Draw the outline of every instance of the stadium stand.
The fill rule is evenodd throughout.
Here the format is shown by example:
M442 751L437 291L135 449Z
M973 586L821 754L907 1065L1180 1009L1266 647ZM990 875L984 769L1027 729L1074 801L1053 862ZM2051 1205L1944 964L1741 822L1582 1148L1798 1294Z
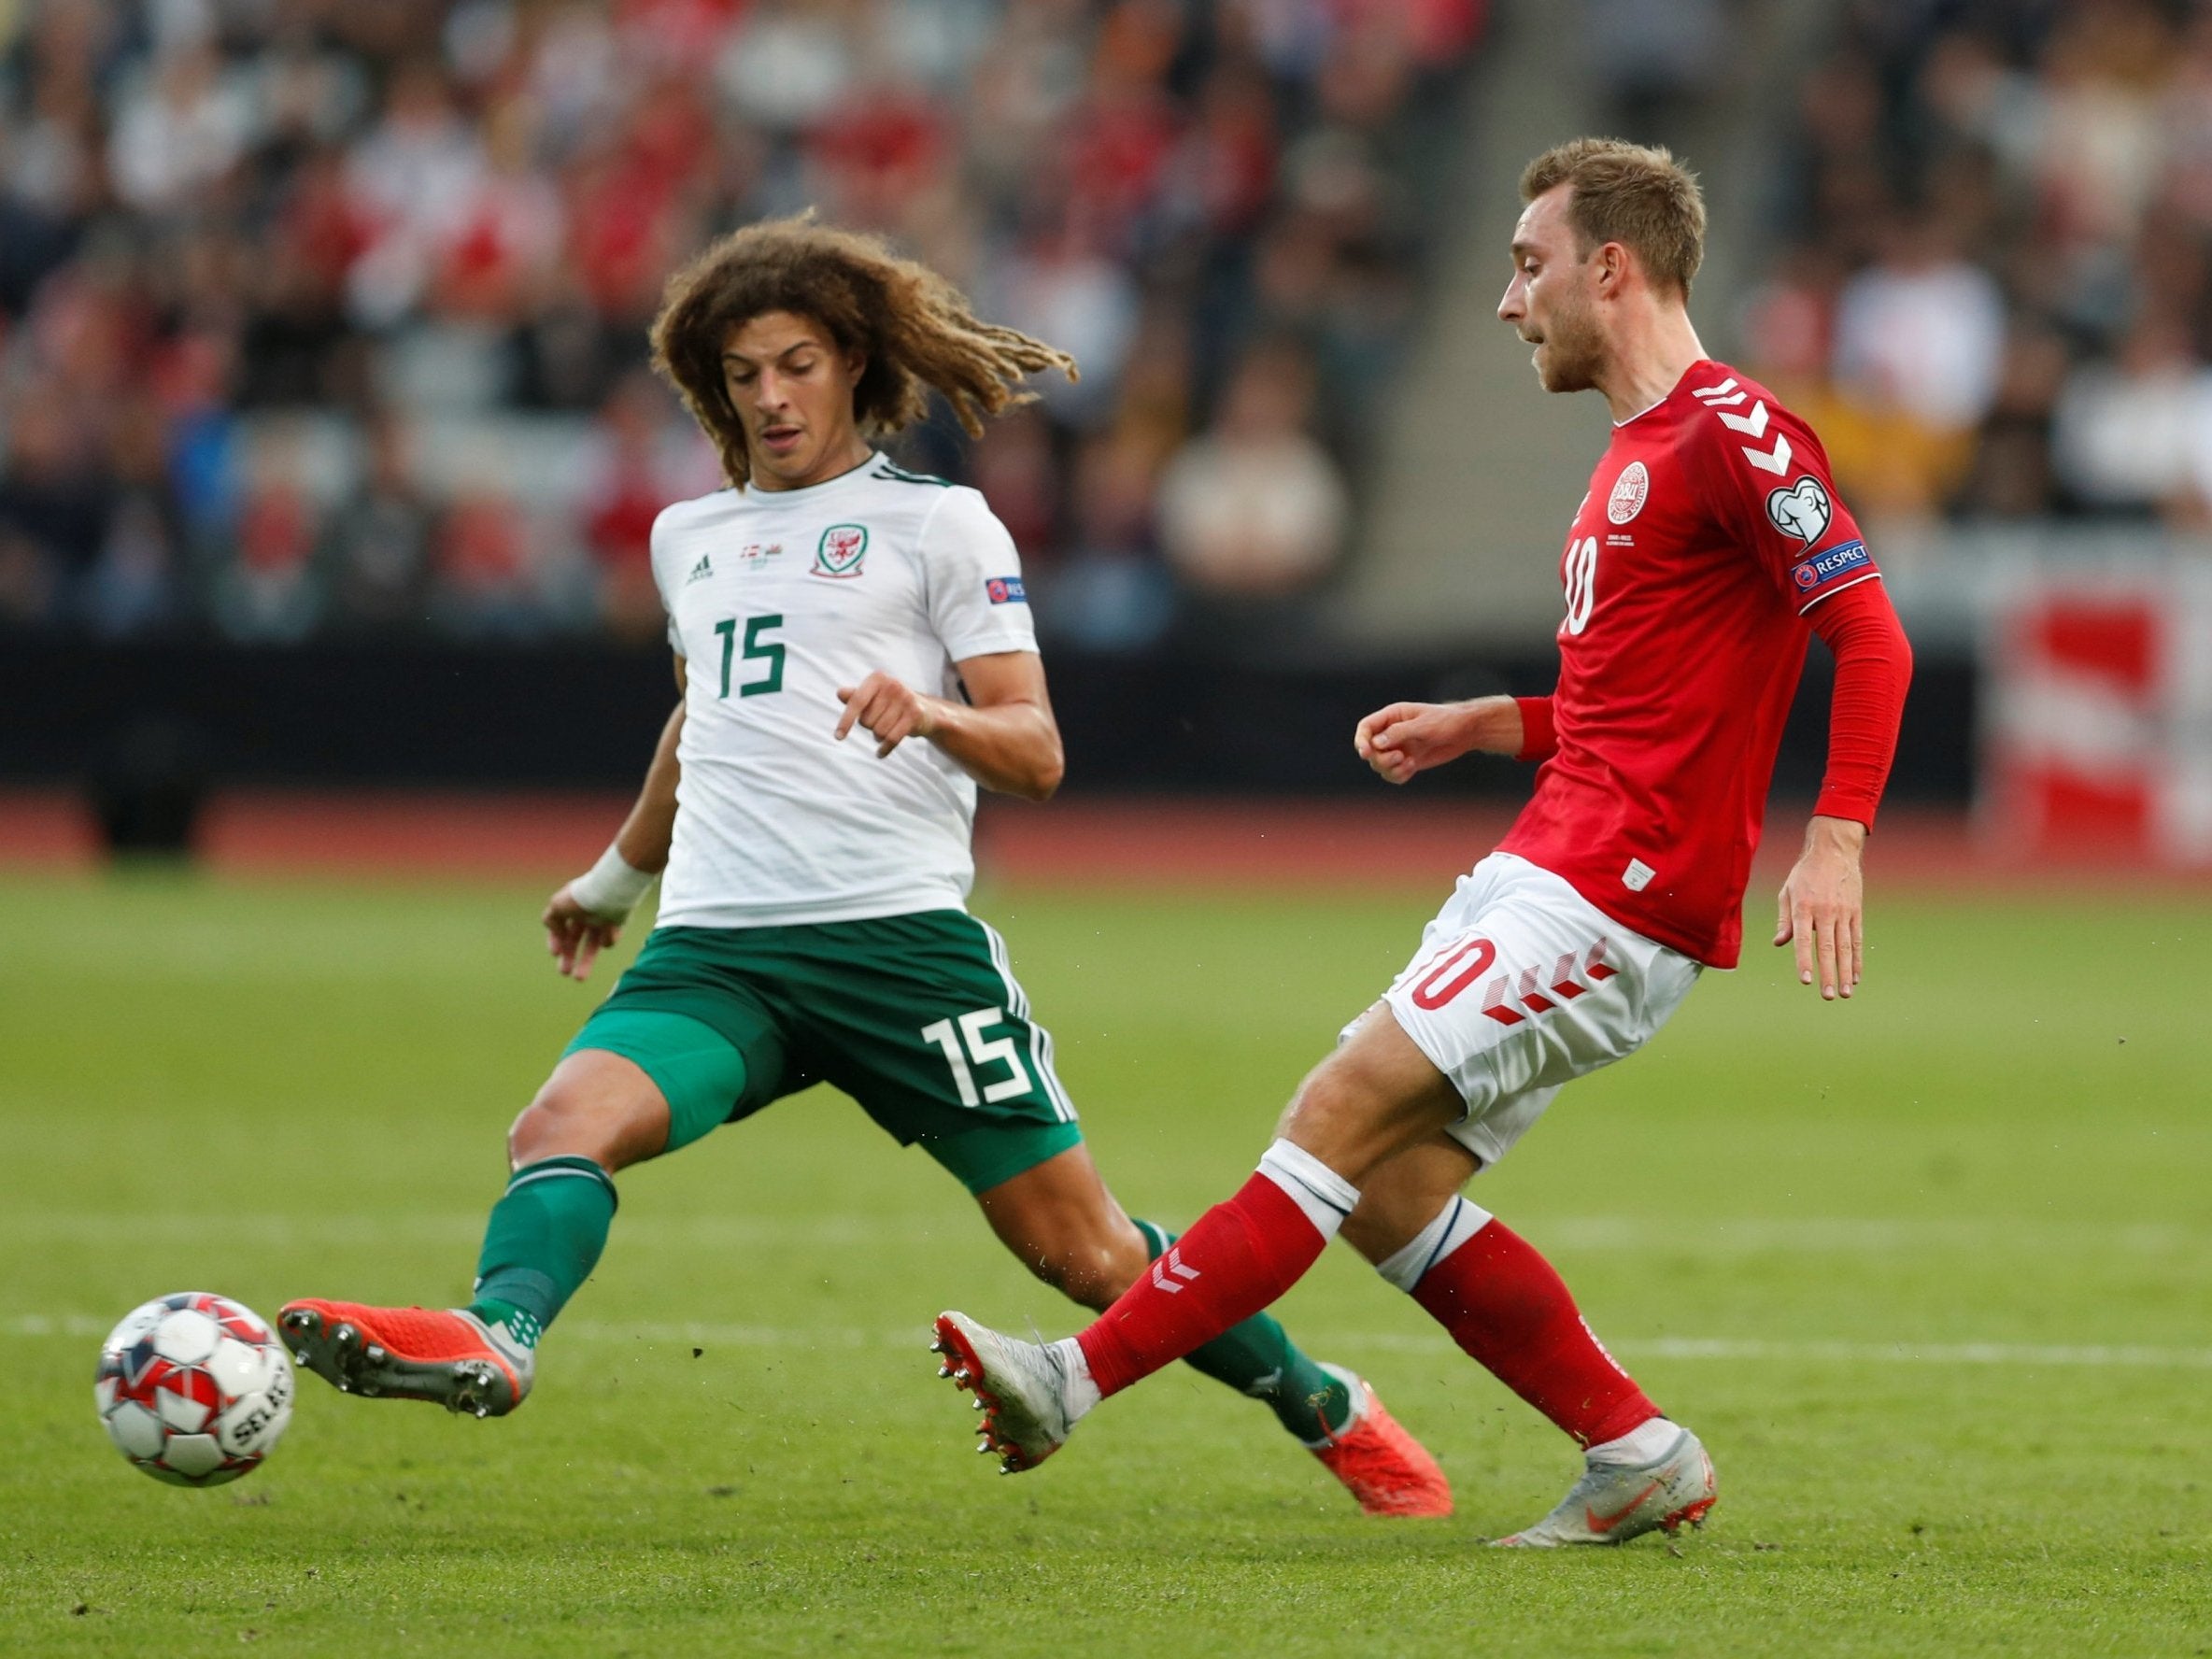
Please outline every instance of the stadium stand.
M885 233L960 280L986 311L1073 349L1086 372L971 447L936 425L915 434L908 458L985 487L1079 645L1133 650L1160 638L1191 595L1309 589L1341 560L1368 402L1405 345L1431 215L1422 208L1483 21L1482 0L932 0L803 6L776 0L30 0L0 9L0 628L122 643L157 637L276 644L336 636L659 638L645 543L660 504L717 487L713 460L644 368L644 331L670 266L722 228L805 207ZM1218 503L1290 491L1306 506L1289 531L1241 547L1224 541Z
M1770 276L1749 296L1742 322L1747 356L1822 432L1844 489L1874 515L2020 521L2051 517L2142 519L2201 532L2212 484L2212 20L2201 8L2135 0L2069 6L1846 6L1832 44L1803 84L1796 123L1768 204L1783 241Z

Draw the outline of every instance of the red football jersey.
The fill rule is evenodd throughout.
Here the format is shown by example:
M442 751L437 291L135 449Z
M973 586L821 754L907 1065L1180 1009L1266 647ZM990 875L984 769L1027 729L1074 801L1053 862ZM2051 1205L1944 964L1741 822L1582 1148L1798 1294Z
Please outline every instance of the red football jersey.
M1836 496L1818 438L1765 390L1725 365L1701 360L1656 406L1617 426L1571 525L1562 566L1567 615L1558 633L1562 668L1551 705L1558 747L1538 772L1534 797L1499 846L1564 877L1598 909L1637 931L1719 968L1737 963L1743 900L1775 758L1812 632L1804 615L1831 595L1879 575L1851 518Z

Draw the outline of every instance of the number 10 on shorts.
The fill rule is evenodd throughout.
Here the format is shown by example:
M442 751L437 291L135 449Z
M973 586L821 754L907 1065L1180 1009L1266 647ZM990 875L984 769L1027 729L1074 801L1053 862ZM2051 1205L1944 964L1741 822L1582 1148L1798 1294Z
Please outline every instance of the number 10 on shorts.
M985 1007L958 1016L957 1023L948 1017L921 1028L920 1037L943 1049L962 1104L969 1107L996 1102L1030 1093L1034 1085L1013 1037L987 1038L986 1029L1005 1017L999 1007ZM1003 1064L1006 1076L986 1084L978 1094L975 1072L992 1064Z

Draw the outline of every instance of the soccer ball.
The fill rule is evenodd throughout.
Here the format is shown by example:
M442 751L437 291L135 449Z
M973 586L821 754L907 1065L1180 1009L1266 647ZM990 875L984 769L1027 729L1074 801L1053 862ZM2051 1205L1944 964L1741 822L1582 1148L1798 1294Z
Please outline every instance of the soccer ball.
M149 1300L121 1320L102 1345L94 1397L101 1421L113 1443L133 1465L162 1482L206 1487L236 1480L260 1465L278 1440L291 1414L295 1385L291 1359L263 1320L239 1303L207 1293L180 1293Z

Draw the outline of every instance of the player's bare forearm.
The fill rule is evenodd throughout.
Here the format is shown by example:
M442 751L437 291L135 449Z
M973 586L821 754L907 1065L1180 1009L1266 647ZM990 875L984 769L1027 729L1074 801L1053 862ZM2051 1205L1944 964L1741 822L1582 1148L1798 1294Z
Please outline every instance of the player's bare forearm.
M1025 702L1006 702L981 708L943 699L929 699L933 721L923 734L986 788L1042 802L1056 790L1065 770L1061 737L1049 707Z
M1420 772L1447 763L1473 751L1510 756L1521 753L1524 737L1523 717L1517 702L1510 696L1495 696L1447 703L1396 702L1363 718L1354 732L1354 751L1389 783L1403 784Z
M1470 700L1455 706L1461 711L1462 730L1467 741L1467 752L1477 752L1510 758L1522 752L1525 740L1522 712L1518 701L1508 694Z
M685 718L685 705L680 700L664 726L639 796L614 843L624 860L637 870L657 873L666 867L673 840L680 770L677 752Z
M1779 894L1776 946L1793 943L1801 985L1819 983L1823 1000L1850 998L1862 976L1864 891L1861 858L1867 827L1856 820L1816 815L1808 822L1804 847Z

